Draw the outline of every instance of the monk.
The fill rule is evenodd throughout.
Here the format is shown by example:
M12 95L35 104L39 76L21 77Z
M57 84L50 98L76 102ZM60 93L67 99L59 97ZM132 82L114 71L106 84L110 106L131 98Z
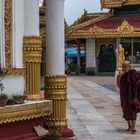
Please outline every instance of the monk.
M139 95L140 91L138 90L139 80L140 78L135 70L131 69L131 66L129 61L123 61L122 66L122 72L117 78L117 84L120 90L120 98L122 110L124 119L126 120L128 124L128 128L127 131L131 132L133 135L136 131L135 126L136 125L137 113L139 112L140 106L140 99Z

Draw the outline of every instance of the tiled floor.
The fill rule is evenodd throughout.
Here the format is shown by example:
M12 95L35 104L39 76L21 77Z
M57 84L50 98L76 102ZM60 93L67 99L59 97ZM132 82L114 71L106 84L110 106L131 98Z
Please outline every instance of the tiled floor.
M138 116L137 125L136 127L138 131L137 130L136 134L131 134L125 131L127 127L126 121L122 118L122 114L119 101L119 94L99 85L99 82L97 85L94 80L90 79L90 81L87 77L81 76L83 77L69 77L68 80L68 93L67 110L67 114L69 126L71 127L74 132L76 140L140 140L140 116ZM107 81L102 81L105 82Z

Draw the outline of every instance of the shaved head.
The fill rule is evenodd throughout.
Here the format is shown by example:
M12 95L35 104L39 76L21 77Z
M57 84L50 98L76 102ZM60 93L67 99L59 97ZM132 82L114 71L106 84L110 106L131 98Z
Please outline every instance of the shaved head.
M122 71L124 72L128 72L131 68L130 62L128 61L123 61L122 66Z
M128 65L131 66L130 63L130 61L123 61L122 66L124 65Z

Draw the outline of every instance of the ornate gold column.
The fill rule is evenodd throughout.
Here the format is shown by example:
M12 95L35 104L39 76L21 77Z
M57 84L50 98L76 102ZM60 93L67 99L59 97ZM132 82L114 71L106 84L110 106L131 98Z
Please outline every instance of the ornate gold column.
M11 14L12 12L11 11L12 7L11 9L12 5L12 0L5 0L5 15L4 20L5 18L5 24L4 22L5 26L4 24L5 28L5 57L6 61L5 59L6 63L6 68L11 68L11 62L10 64L11 58Z
M57 127L62 128L67 126L66 111L66 104L67 94L66 96L67 90L67 79L66 75L55 75L51 76L47 75L45 77L45 83L46 87L45 92L45 98L52 100L53 110L51 115L49 116L51 117L46 118L48 122L52 125Z
M42 52L41 45L41 38L38 36L25 36L24 39L23 43L24 47L24 59L26 70L26 94L28 99L32 100L36 100L41 98L40 95L40 71L41 55L41 50Z

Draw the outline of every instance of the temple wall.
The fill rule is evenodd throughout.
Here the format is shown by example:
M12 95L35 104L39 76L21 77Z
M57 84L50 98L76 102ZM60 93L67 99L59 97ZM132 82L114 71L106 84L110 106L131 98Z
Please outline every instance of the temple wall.
M5 77L3 80L4 89L4 93L9 94L7 95L16 94L23 94L25 89L25 81L24 76L17 76L12 75Z
M9 27L5 25L5 23L3 23L4 25L1 25L0 24L1 28L3 26L3 31L0 31L1 33L1 40L3 41L1 41L3 45L1 50L3 51L2 55L1 56L1 63L6 69L8 74L4 77L2 81L4 88L3 92L9 95L14 94L22 94L24 93L25 85L25 79L23 73L19 74L21 70L22 68L23 70L23 45L24 27L24 0L12 0L10 5L9 1L6 1L5 2L7 2L7 9L5 9L5 3L3 3L3 7L2 5L4 11L7 10L7 14L6 12L4 12L1 14L3 22L9 19L12 19L9 21L10 25ZM0 1L0 3L3 2L4 2L4 1ZM7 51L5 48L7 47ZM9 51L9 55L8 52L8 50ZM6 53L8 54L6 55L5 55ZM1 3L0 5L1 7Z
M7 72L7 74L2 81L2 82L4 86L4 93L11 94L19 94L24 93L25 89L25 67L23 57L24 59L23 52L24 45L23 39L26 35L26 37L30 37L34 36L38 38L39 38L39 12L38 1L34 0L11 0L13 1L5 0L0 0L0 59L1 63L0 63L2 67L6 68ZM29 47L29 48L34 47L32 43ZM36 56L37 55L33 54L34 55Z

